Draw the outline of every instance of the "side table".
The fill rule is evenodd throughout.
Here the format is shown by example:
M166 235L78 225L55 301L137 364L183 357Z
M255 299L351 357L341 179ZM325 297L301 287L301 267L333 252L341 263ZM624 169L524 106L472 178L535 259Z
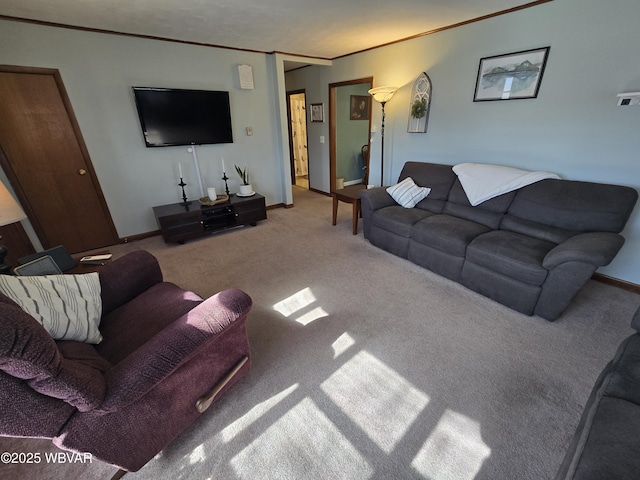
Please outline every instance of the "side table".
M332 225L335 226L337 217L338 203L340 201L352 204L352 231L353 235L357 235L358 225L358 217L361 216L361 206L359 194L360 190L366 189L366 186L362 184L357 184L348 186L342 189L336 190L332 192L333 204L333 214Z

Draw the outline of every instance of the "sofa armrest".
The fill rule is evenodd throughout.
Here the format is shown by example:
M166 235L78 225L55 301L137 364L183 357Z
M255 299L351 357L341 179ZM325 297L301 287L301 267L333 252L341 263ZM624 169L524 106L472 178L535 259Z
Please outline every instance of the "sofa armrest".
M361 215L363 219L363 235L365 239L370 239L372 224L371 219L375 211L382 208L397 205L395 201L389 194L384 187L378 187L376 188L359 190L359 196L361 200Z
M566 262L579 262L589 264L597 267L606 265L610 263L621 248L625 241L622 236L614 233L606 232L590 232L575 235L557 246L547 253L543 261L543 266L550 270Z
M230 289L221 292L209 298L165 328L132 354L128 356L106 373L107 393L103 402L95 411L104 413L117 411L138 400L168 377L177 369L200 351L209 347L210 342L220 337L223 332L234 323L245 321L252 306L252 299L245 292Z
M370 189L364 189L359 191L359 195L361 199L362 210L372 211L389 206L397 205L397 203L389 194L383 186Z
M101 295L104 315L114 310L118 307L126 303L156 284L162 282L163 276L157 259L147 251L139 250L130 253L100 268L98 272L101 286Z

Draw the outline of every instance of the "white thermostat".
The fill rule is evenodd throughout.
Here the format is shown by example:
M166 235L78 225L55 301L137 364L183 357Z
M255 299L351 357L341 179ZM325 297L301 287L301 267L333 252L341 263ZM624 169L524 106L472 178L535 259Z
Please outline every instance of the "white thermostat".
M630 92L628 93L621 93L617 95L618 99L617 105L619 106L636 105L640 105L640 92Z

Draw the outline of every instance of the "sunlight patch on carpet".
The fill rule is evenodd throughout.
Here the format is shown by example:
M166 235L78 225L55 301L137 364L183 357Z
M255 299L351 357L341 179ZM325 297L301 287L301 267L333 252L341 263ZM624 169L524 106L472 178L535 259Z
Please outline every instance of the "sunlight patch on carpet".
M193 449L193 450L189 455L189 464L193 465L194 464L202 462L206 460L206 454L204 450L204 446L205 445L201 444L200 445Z
M288 318L310 307L317 300L311 289L308 287L275 304L273 308L284 316ZM294 320L303 325L307 325L317 319L328 316L328 313L321 307L319 306L306 313L302 313Z
M342 478L356 480L366 480L372 476L373 470L364 458L310 398L305 398L273 424L231 460L231 464L238 478L247 480L268 479Z
M483 442L479 423L462 414L447 409L442 416L435 429L423 445L411 464L424 478L432 478L458 480L473 480L480 470L484 461L491 455L491 449Z
M347 333L345 331L334 343L333 341L332 347L334 351L334 359L339 356L355 344L355 340Z
M317 307L310 311L306 313L295 319L295 321L305 326L314 321L320 318L327 317L328 313L321 307Z
M220 435L223 441L228 443L240 433L250 426L256 421L266 414L298 388L298 384L294 384L281 392L266 400L258 404L237 420L223 429L220 433Z
M386 453L392 452L397 443L401 440L420 413L429 403L429 397L415 387L403 377L365 350L357 354L321 384L321 388L346 415L366 433L368 437Z

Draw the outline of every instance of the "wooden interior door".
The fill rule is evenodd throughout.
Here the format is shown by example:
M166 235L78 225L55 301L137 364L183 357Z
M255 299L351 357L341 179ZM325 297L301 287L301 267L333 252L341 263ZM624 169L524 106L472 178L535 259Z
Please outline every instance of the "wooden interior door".
M0 163L11 183L44 249L63 244L72 253L80 252L115 244L118 237L60 76L58 70L0 66L0 146L4 152L0 157Z

